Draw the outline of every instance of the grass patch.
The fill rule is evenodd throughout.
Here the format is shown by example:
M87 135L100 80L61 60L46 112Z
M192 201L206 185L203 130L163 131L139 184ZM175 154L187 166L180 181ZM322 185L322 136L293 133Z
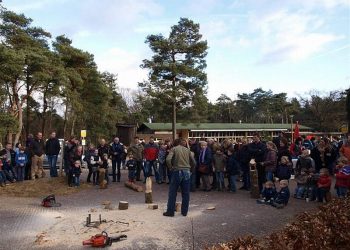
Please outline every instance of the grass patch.
M67 182L65 177L58 177L54 178L47 177L43 178L37 179L33 181L26 181L13 183L4 187L0 187L0 196L23 197L42 197L52 193L56 195L67 195L78 192L85 189L93 187L92 186L81 182L79 188L72 187L68 187Z

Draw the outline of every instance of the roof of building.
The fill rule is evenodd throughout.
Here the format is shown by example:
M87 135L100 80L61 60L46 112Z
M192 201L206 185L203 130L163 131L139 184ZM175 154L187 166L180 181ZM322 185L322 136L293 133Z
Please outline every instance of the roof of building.
M176 129L185 129L194 131L197 130L199 131L204 130L291 130L291 124L281 124L259 123L176 123ZM143 129L148 128L155 131L172 131L172 123L144 123L140 126L139 130ZM302 125L299 125L299 130L307 130L311 132L312 128ZM296 125L293 125L293 129L294 127Z

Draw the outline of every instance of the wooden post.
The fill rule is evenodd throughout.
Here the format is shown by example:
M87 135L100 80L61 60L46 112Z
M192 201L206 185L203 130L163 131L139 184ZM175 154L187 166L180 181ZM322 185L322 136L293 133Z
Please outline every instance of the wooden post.
M149 204L153 203L152 192L152 181L150 177L148 177L146 178L146 182L145 199L145 203Z
M251 198L257 199L260 198L260 195L258 181L258 173L257 171L255 159L253 159L249 162L250 166L250 172L251 190Z

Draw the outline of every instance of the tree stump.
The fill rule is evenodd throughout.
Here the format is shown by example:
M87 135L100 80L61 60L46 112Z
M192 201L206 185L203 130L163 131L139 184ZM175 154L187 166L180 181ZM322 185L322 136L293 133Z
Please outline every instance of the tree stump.
M260 194L258 182L258 172L256 166L255 160L253 158L250 163L250 176L251 186L251 190L250 195L251 193L251 198L257 199L260 198Z
M145 202L146 204L150 204L153 203L152 192L148 193L145 193Z
M118 209L121 210L127 210L128 208L128 202L126 201L119 201L119 204Z
M126 182L124 183L125 187L127 187L135 191L139 192L143 192L143 187L131 182Z
M104 168L100 168L99 171L99 185L101 189L106 189L107 187L107 181L105 179L105 174L106 170Z
M149 203L148 208L153 210L158 209L158 204L150 204Z
M180 212L181 211L181 207L182 203L180 202L176 202L175 207L176 212Z
M146 182L145 199L145 203L148 204L153 203L152 192L152 181L150 177L147 177Z

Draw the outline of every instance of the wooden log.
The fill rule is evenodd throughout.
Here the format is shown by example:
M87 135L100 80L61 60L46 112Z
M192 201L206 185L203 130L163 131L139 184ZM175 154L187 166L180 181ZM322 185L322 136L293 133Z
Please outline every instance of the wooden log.
M158 204L150 204L149 203L148 208L153 210L158 209Z
M139 192L143 192L143 187L131 182L125 182L125 187L127 187L135 191Z
M105 173L107 171L103 168L99 168L99 183L100 189L106 189L107 187L107 181L105 179Z
M126 201L119 201L119 204L118 209L121 210L127 210L128 208L128 202Z
M181 204L182 206L181 202L176 202L175 207L176 212L180 212L181 210Z
M153 203L152 192L147 192L149 193L145 193L145 202L146 204L150 204Z

